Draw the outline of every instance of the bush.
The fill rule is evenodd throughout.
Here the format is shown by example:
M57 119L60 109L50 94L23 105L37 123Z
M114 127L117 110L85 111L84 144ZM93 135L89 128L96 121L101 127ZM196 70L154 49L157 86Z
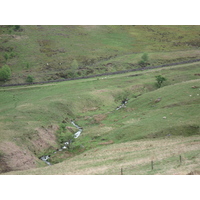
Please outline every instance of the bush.
M11 52L9 56L10 59L14 58L16 55L14 52Z
M31 83L33 83L34 79L34 77L30 75L28 75L26 79L26 82Z
M168 80L166 78L161 76L162 75L157 75L159 76L154 76L156 77L157 85L159 88L160 88L163 82L164 81Z
M143 58L141 59L145 62L148 62L149 58L148 54L146 53L144 53L141 58Z
M118 92L117 94L114 94L115 101L116 103L121 102L122 102L126 99L131 97L131 96L135 94L131 94L133 93L129 90L127 88L126 90Z
M20 25L14 25L14 31L16 31L20 30Z
M61 143L69 142L68 143L68 145L66 145L68 148L69 149L71 148L71 144L74 138L74 134L66 130L68 129L64 128L66 127L66 124L64 123L62 123L59 128L58 132L58 136L56 137L58 137L58 141Z
M74 135L72 133L66 132L61 132L59 135L59 142L62 143L69 142L69 144L70 144L73 139L74 139ZM67 145L69 146L71 145Z
M10 78L11 74L11 72L10 68L6 65L4 66L0 69L0 80L2 81L6 81Z
M148 64L149 57L147 53L145 53L141 56L141 60L137 63L142 67L146 67L149 63Z
M138 63L139 65L144 66L145 65L145 61L144 60L140 60Z

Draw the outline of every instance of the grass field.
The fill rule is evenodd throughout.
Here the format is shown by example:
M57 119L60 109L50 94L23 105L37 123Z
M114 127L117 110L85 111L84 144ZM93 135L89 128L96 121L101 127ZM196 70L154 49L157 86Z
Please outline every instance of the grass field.
M199 146L200 140L199 136L186 137L188 138L181 137L177 137L149 140L141 140L102 146L100 145L93 149L86 152L86 153L78 155L63 162L52 166L21 171L11 172L5 174L12 174L25 175L29 174L36 175L47 175L51 174L60 175L121 175L121 167L123 171L123 175L151 175L155 174L170 175L184 175L193 172L199 172ZM151 165L151 161L154 161L153 171ZM180 154L181 156L181 163L180 160Z
M1 44L0 53L0 67L6 64L12 69L12 77L6 83L24 83L28 75L34 76L35 81L44 81L61 79L71 77L70 72L72 67L72 63L75 59L78 63L77 76L81 76L91 74L96 74L135 68L139 67L138 62L145 51L149 54L149 64L154 65L200 58L199 53L199 34L200 26L109 26L26 26L20 26L19 30L15 30L15 26L0 26L0 40ZM0 82L1 85L5 82Z
M186 174L195 170L199 170L199 153L200 129L199 119L200 87L199 76L195 75L199 73L200 64L196 63L143 71L111 76L40 85L0 88L0 127L1 131L0 138L0 155L3 173L6 167L10 169L7 174L119 174L122 167L125 174ZM38 157L59 148L59 144L56 139L56 131L62 122L71 127L70 119L75 119L76 123L83 128L83 134L74 142L71 150L59 153L51 157L52 166L46 166ZM155 76L160 74L168 79L161 87L157 89ZM124 98L129 98L128 104L120 110L116 110ZM154 170L151 170L150 160L154 161ZM161 98L161 102L155 103L157 98ZM178 162L180 154L182 158L182 163Z

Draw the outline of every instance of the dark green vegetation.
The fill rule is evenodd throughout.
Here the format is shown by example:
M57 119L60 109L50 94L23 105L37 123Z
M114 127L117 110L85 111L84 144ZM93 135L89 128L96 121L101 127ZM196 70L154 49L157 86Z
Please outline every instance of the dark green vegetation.
M148 63L149 57L147 53L145 53L141 56L141 60L137 63L142 67L146 67L144 66L150 65L150 63Z
M157 77L156 75L157 86L160 88L163 82L166 81L166 78L160 75L158 75Z
M4 66L0 69L0 80L2 81L6 81L10 78L11 74L11 72L10 68L6 65Z
M13 26L0 26L0 40L1 44L0 51L0 67L6 64L12 69L12 75L10 79L7 83L25 83L28 75L35 77L35 82L42 81L55 80L65 78L110 72L141 67L146 65L150 66L173 62L189 60L190 59L200 58L199 53L199 48L200 44L199 37L200 26L22 26L17 25ZM0 82L1 85L5 82Z
M40 85L5 87L0 88L0 171L21 174L119 174L121 166L125 169L127 174L169 174L180 173L185 174L199 167L199 157L200 125L199 121L200 89L199 75L200 63L196 63L174 66L158 69L94 78ZM6 64L12 69L12 76L6 83L31 82L35 77L35 81L54 79L59 79L61 73L66 73L62 78L76 76L141 67L138 63L143 60L145 64L154 65L199 58L198 41L198 26L21 26L17 28L12 26L1 27L2 53L1 62L2 66ZM82 135L71 144L70 148L52 155L55 150L60 148L63 142L71 139L73 133L77 131L71 124L72 119L83 129ZM51 154L50 162L56 165L48 167L43 161L37 159L41 156ZM128 104L119 110L115 109L128 97ZM161 87L158 87L155 77L164 77ZM151 172L150 165L152 158L155 162L155 170ZM182 166L177 160L181 153L183 160ZM19 172L12 172L15 170L28 170ZM10 56L12 52L14 56Z
M28 75L26 79L26 82L31 83L33 83L34 79L34 77L30 75Z

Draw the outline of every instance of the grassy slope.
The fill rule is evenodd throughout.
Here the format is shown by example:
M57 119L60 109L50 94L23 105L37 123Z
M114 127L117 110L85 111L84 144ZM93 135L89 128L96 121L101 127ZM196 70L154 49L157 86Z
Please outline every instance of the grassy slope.
M93 175L119 175L121 172L121 168L123 168L123 174L128 175L166 174L171 175L180 174L185 175L192 171L199 171L199 147L200 139L198 135L185 138L181 137L150 140L141 140L103 146L99 145L94 149L90 150L84 154L81 154L53 166L28 170L11 172L4 174L25 175ZM154 160L154 170L151 170L151 161ZM182 163L180 164L179 156L182 155Z
M150 64L154 65L162 63L168 63L172 61L185 60L195 58L199 58L199 26L20 26L24 31L13 31L12 28L6 27L0 28L1 39L0 60L0 66L7 64L12 68L12 79L8 82L15 83L24 82L28 74L34 75L36 81L40 81L52 79L57 79L61 78L62 74L66 75L71 66L72 60L77 59L80 68L85 68L79 71L86 73L100 73L108 71L114 71L138 67L137 64L143 52L149 52ZM9 56L14 53L14 57L5 61L4 56L6 52ZM14 50L8 50L11 46ZM49 63L48 67L45 63ZM27 69L27 62L29 67ZM106 64L111 63L110 66ZM10 34L9 30L12 30Z
M119 174L119 167L127 167L127 174L157 174L186 173L190 170L200 166L198 165L199 157L199 136L194 136L199 134L199 88L195 89L190 88L195 85L200 87L199 78L193 75L199 72L199 64L188 64L183 66L170 67L163 69L150 70L141 72L139 76L131 76L137 73L132 73L99 78L35 86L4 88L0 89L1 107L1 136L1 141L10 141L26 148L31 144L25 139L30 135L35 135L34 130L38 127L61 123L64 118L75 118L78 124L84 127L83 135L74 142L75 151L85 151L85 153L68 159L63 162L50 167L42 168L21 172L15 172L19 174ZM167 78L167 81L162 88L156 90L155 81L155 75L161 74ZM124 95L128 96L130 100L126 108L116 111L115 109L120 103L120 98ZM158 171L148 172L149 162L152 158L160 162ZM179 168L176 159L179 154L183 155L185 159L184 165ZM99 143L113 141L114 144L107 146L102 145ZM158 97L163 97L160 103L153 103ZM134 170L130 169L132 165L136 166ZM84 149L80 149L79 145L84 146ZM135 152L135 146L140 149ZM58 161L55 156L52 161ZM44 165L38 160L39 165ZM171 170L176 166L177 170ZM105 156L105 151L109 154ZM166 138L169 133L171 136ZM166 165L165 170L162 166ZM15 142L14 137L18 139ZM38 155L43 152L37 152ZM166 115L166 119L162 118Z

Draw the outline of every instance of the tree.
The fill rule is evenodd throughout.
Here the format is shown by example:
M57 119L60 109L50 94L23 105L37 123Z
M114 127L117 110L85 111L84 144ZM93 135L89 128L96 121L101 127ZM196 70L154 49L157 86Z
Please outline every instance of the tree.
M34 77L30 75L28 75L26 79L26 82L31 83L33 83L34 79Z
M70 132L66 129L66 124L64 123L60 125L58 132L58 141L61 143L65 143L65 144L69 150L71 148L71 144L74 138L74 133Z
M10 68L6 65L4 66L0 69L0 80L2 81L6 81L10 78L11 74L11 72Z
M144 53L141 57L141 60L137 63L141 66L144 67L148 65L148 62L149 58L148 53Z
M149 58L148 53L144 53L141 58L143 58L141 59L145 62L148 62Z
M156 77L157 85L159 88L160 88L163 82L164 81L168 80L164 77L160 75L156 76L154 77Z
M59 140L60 142L65 144L68 149L72 148L71 147L71 144L74 138L74 135L72 133L68 132L61 132L59 136Z

